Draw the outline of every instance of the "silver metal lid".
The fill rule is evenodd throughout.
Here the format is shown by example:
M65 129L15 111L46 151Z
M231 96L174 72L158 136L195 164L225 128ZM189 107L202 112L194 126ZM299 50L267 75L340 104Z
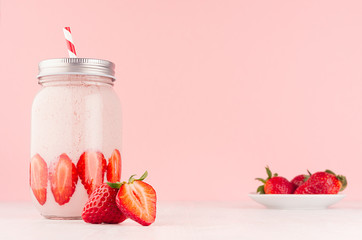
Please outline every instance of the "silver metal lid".
M56 75L91 75L102 76L112 78L112 81L115 81L115 64L109 61L100 59L86 58L61 58L57 59L50 59L44 60L39 63L39 73L37 77L38 79L45 76Z

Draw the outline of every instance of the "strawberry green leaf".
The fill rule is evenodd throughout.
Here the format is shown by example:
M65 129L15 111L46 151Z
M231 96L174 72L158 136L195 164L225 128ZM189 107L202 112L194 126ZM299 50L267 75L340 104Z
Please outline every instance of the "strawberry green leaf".
M269 180L272 176L272 173L268 166L265 167L268 177Z
M306 182L309 178L311 175L304 175L304 180L302 181Z
M327 169L326 171L325 169L325 172L333 175L336 176L336 174L332 171Z
M120 182L113 183L111 182L107 182L107 185L111 187L111 188L115 188L118 189L124 184L126 183L124 182L120 183Z
M262 185L257 188L257 193L261 194L265 194L264 187L264 185Z
M266 183L266 180L265 180L261 178L255 178L255 180L262 181L260 182Z
M344 190L347 186L347 181L346 177L341 175L337 175L337 179L341 182L342 185L340 189L340 192Z

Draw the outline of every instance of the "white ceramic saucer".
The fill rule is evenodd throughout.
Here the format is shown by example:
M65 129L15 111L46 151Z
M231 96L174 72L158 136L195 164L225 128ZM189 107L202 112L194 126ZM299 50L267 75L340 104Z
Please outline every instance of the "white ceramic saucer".
M300 210L309 209L325 209L343 199L346 196L343 194L310 194L306 195L292 194L262 194L252 193L248 196L255 201L263 205L268 208L275 209L302 209Z

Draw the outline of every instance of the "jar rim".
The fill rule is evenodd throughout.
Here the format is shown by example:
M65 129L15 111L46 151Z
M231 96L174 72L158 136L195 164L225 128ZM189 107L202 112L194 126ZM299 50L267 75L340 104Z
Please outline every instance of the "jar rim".
M48 59L44 60L39 63L39 73L37 76L38 79L45 76L58 75L88 75L101 76L111 78L113 82L116 80L115 75L115 64L112 62L107 60L91 58L56 58L54 59Z

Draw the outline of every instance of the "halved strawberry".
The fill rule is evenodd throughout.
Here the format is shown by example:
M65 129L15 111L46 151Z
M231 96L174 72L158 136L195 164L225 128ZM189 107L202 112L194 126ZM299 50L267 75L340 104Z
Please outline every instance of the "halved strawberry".
M115 149L112 154L111 158L108 160L107 173L107 180L110 182L119 182L121 177L121 156L119 150Z
M64 153L58 157L56 161L52 162L49 169L49 178L53 195L55 200L59 205L63 205L69 202L72 195L74 194L78 178L77 170L74 164L68 156Z
M117 206L125 216L145 226L152 224L155 220L156 216L156 193L154 189L148 184L142 181L148 176L147 170L139 179L134 179L134 175L131 176L128 182L118 183L108 183L109 186L119 189L116 199Z
M30 185L33 193L37 200L38 200L39 204L44 205L46 201L47 197L47 188L48 172L47 165L43 158L38 154L36 154L31 158L30 167Z
M99 152L94 152L88 151L90 152L84 152L81 156L77 164L77 169L79 177L87 192L89 197L93 191L104 182L104 175L107 167L107 163L105 159L103 154Z

